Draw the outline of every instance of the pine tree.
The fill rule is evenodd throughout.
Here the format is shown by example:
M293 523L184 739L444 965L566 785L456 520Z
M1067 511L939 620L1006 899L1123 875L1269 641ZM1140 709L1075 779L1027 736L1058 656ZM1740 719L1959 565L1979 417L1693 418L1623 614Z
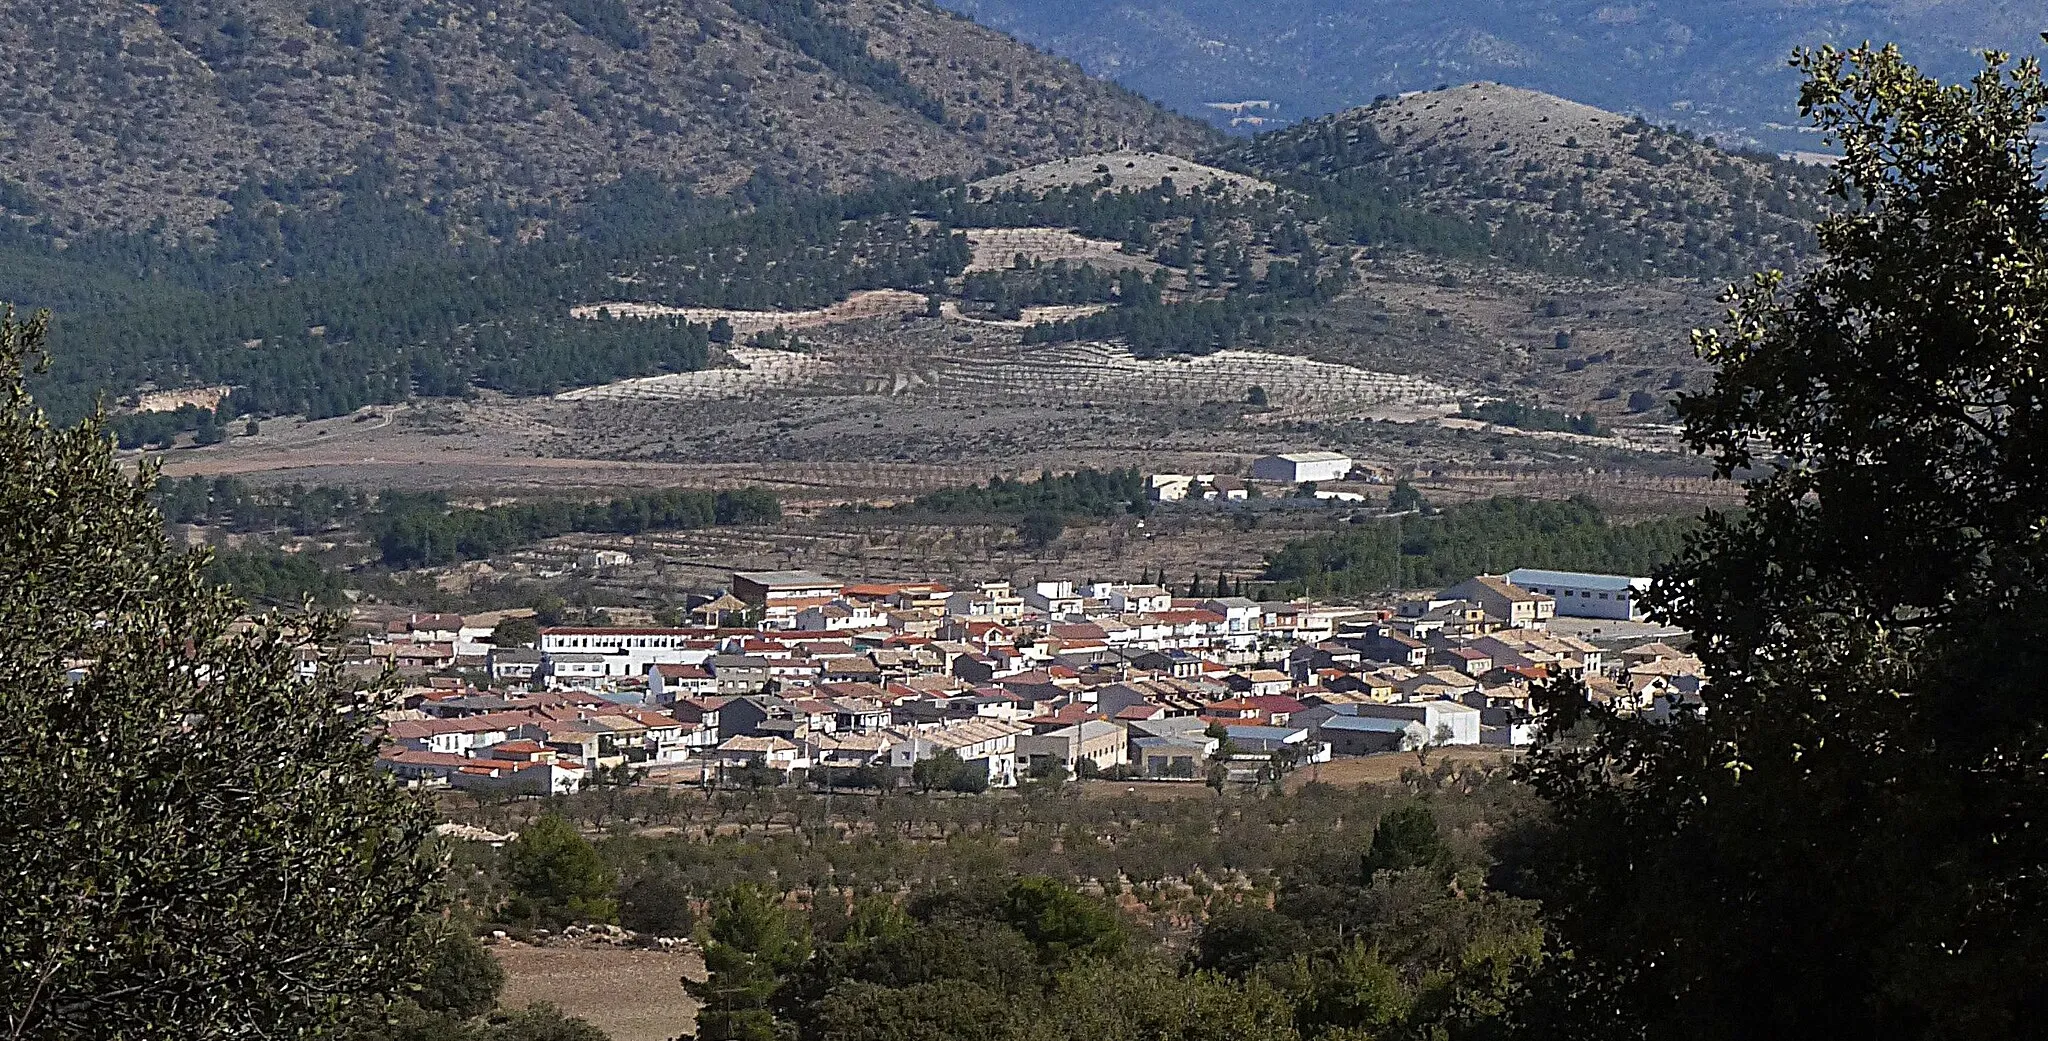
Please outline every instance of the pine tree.
M784 1041L789 1032L773 1011L773 1002L785 976L801 964L808 953L808 944L769 890L749 882L732 887L713 900L704 957L708 975L704 981L685 980L684 986L699 1002L696 1041Z

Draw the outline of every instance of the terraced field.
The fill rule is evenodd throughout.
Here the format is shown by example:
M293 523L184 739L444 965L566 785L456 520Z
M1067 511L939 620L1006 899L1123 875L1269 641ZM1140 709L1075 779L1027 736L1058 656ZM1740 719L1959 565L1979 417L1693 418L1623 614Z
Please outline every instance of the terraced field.
M921 355L856 352L820 355L742 348L731 353L743 367L657 376L565 392L557 400L588 402L719 400L773 394L849 394L897 398L912 396L994 403L1168 402L1243 401L1252 386L1262 387L1275 417L1335 417L1400 414L1412 418L1440 416L1453 410L1460 395L1451 387L1419 376L1395 374L1265 352L1229 350L1194 358L1142 359L1115 345L1071 344L1033 346L994 344Z
M720 319L730 321L738 337L778 328L799 329L894 315L922 310L926 303L923 295L902 290L880 289L853 293L844 300L824 308L801 311L757 311L696 307L675 307L653 304L614 301L580 305L571 308L570 315L577 319L677 317L692 323L708 325Z
M1252 386L1264 388L1271 406L1288 415L1336 416L1374 411L1392 406L1444 411L1455 405L1457 394L1449 387L1418 376L1393 374L1265 352L1228 350L1196 358L1140 359L1121 347L1096 343L1017 347L943 359L932 382L939 391L983 397L1043 401L1157 401L1161 402L1242 401Z
M764 394L823 387L835 383L845 375L837 363L808 354L772 349L735 347L728 352L735 365L729 367L638 378L601 386L581 388L557 395L557 400L587 402L634 400L716 400L749 398Z
M1150 261L1123 253L1121 242L1091 239L1066 229L1044 227L969 229L964 231L973 252L967 271L971 272L1009 268L1020 254L1033 261L1044 263L1062 260L1077 264L1086 263L1100 268L1133 267L1156 268Z

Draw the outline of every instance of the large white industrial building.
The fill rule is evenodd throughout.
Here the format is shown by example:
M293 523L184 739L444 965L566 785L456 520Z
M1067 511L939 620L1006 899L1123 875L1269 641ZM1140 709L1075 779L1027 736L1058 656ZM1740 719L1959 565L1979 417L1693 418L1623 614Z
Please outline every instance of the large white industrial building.
M1349 476L1354 464L1351 458L1340 453L1316 451L1264 456L1254 461L1251 470L1252 479L1300 484L1304 483L1339 481Z
M1642 599L1651 581L1645 578L1524 568L1509 572L1505 577L1514 586L1551 597L1555 600L1554 615L1623 620L1641 620L1644 616Z

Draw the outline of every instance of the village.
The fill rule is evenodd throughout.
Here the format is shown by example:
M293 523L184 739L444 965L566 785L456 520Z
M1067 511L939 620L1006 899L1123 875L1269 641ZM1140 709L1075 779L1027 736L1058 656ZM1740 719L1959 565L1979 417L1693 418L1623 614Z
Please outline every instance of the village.
M387 712L380 764L413 787L543 797L611 784L749 786L789 783L970 792L1073 779L1261 783L1330 759L1461 746L1514 749L1531 743L1541 722L1531 692L1557 678L1579 679L1594 701L1656 719L1698 708L1704 676L1699 660L1668 642L1614 637L1641 627L1647 578L1517 569L1376 608L1228 596L1182 597L1159 585L1124 583L848 583L810 571L734 572L725 591L691 608L691 625L528 625L522 642L453 614L409 615L351 645L352 668L394 667L408 680L402 708Z

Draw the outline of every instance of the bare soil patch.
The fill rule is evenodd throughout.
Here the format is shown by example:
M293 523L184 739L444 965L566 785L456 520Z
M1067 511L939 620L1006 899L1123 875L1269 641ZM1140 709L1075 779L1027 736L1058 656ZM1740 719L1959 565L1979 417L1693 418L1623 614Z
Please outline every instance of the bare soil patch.
M586 1019L616 1041L668 1041L694 1030L696 1005L679 983L684 974L702 975L702 961L697 955L655 950L604 948L540 947L507 942L490 948L508 974L500 1004L515 1009L536 1002L549 1002L567 1014Z

